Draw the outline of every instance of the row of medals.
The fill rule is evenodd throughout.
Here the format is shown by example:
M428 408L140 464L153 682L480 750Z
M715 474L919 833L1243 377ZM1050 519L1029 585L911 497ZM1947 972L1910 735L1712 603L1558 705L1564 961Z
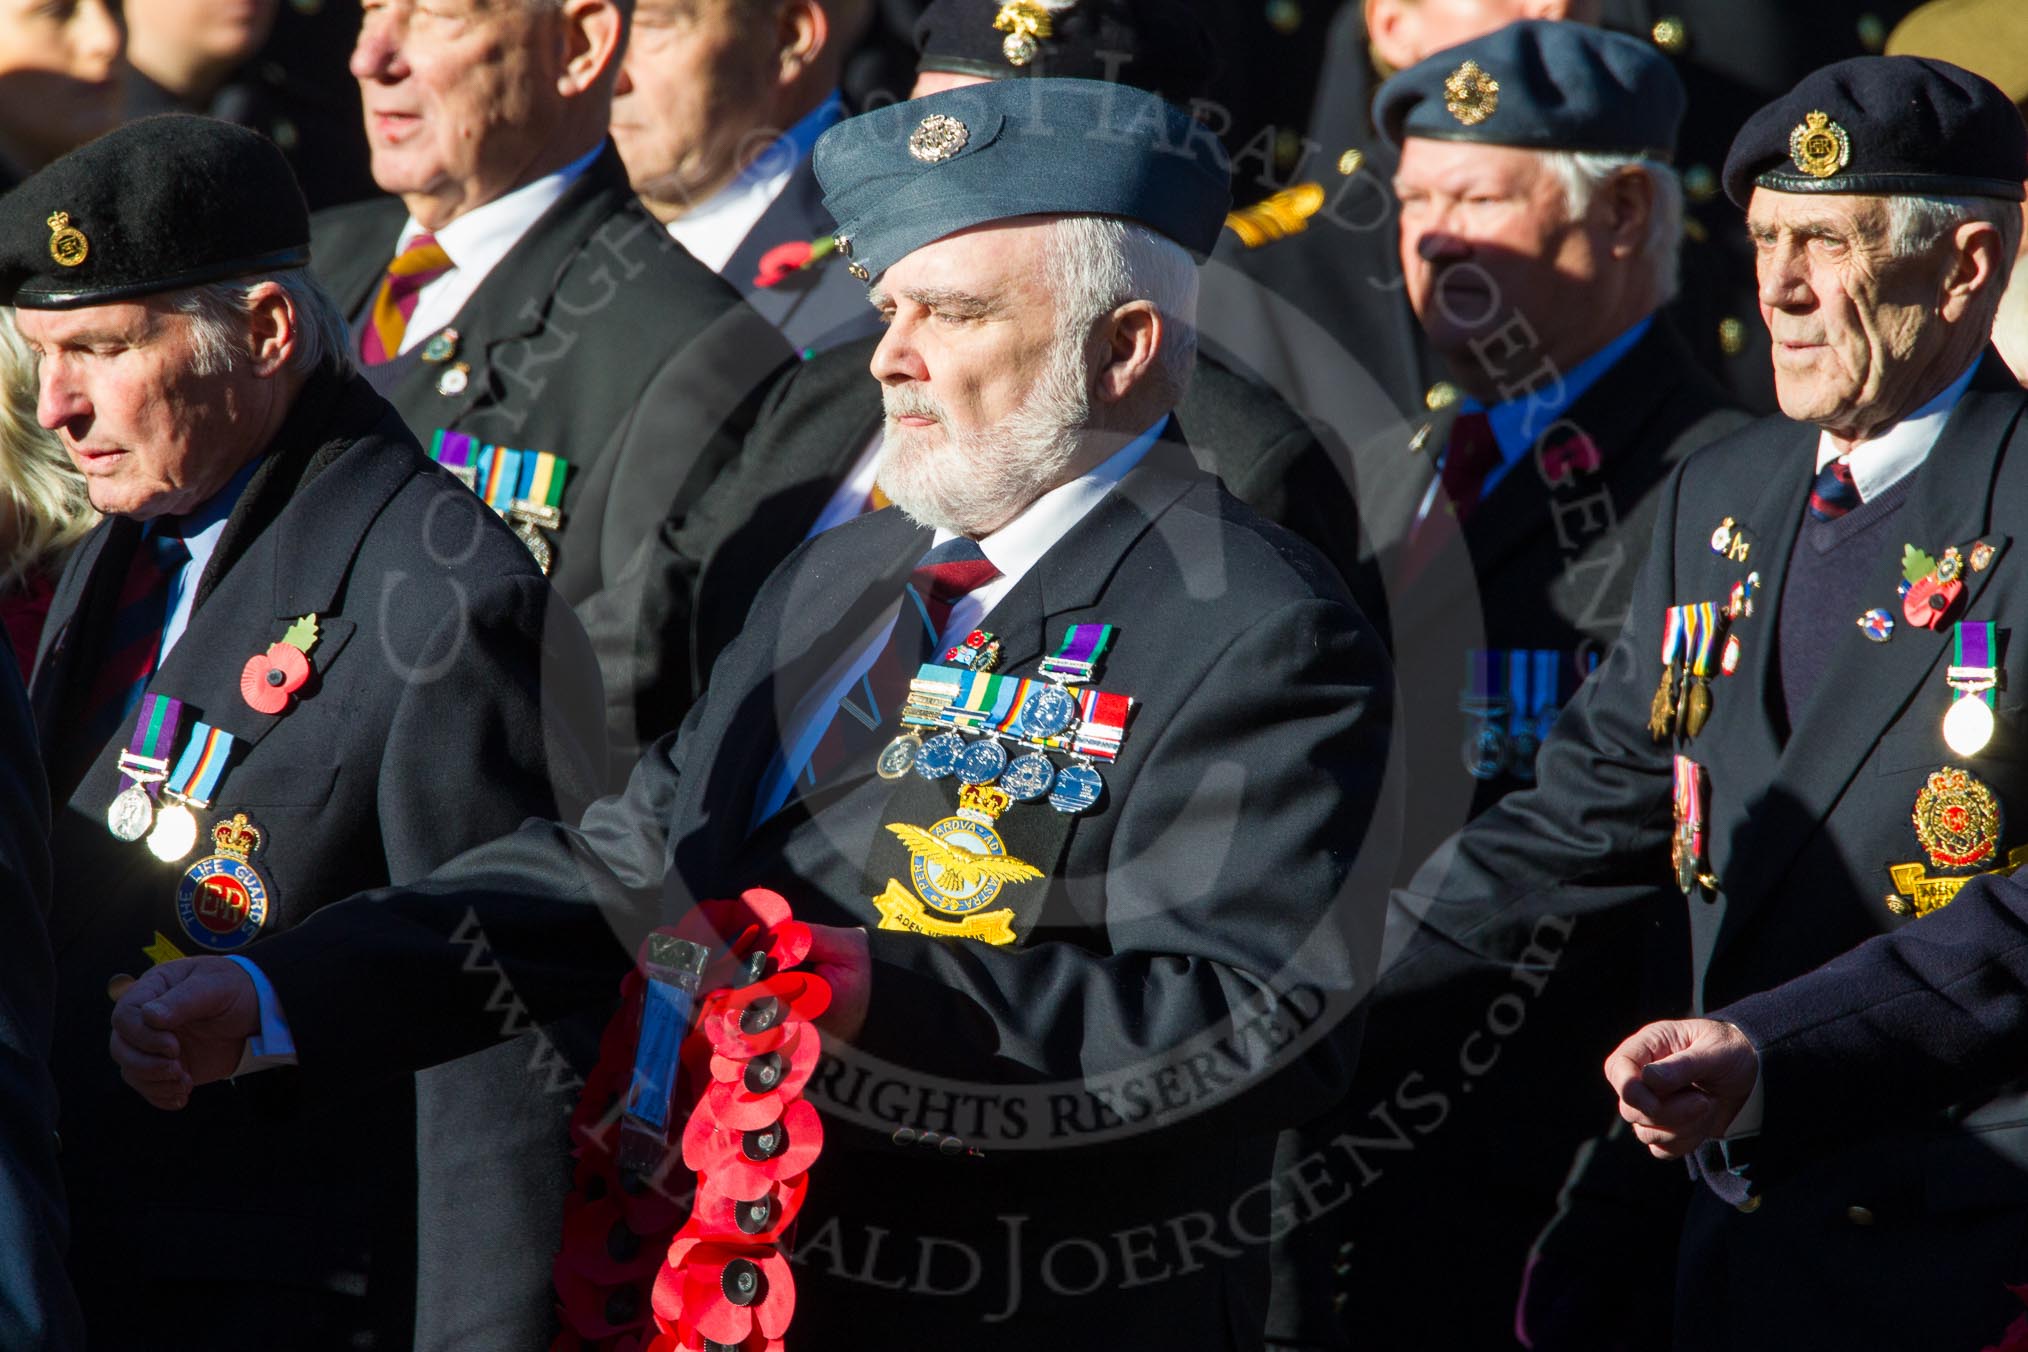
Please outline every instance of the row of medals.
M161 774L153 773L152 765L137 764L138 758L123 753L121 769L135 781L117 795L107 809L107 826L113 837L130 844L145 837L150 851L165 863L176 863L187 857L196 844L200 825L190 805L172 790L162 789L164 801L158 808L148 786L167 779L166 763Z
M994 784L1014 801L1027 802L1047 796L1052 808L1068 814L1082 813L1097 805L1105 785L1097 769L1084 757L1074 757L1074 764L1058 768L1040 741L1061 737L1077 725L1079 710L1077 697L1061 684L1032 689L1014 727L1014 740L1028 751L1011 758L998 731L968 742L955 728L926 739L912 726L884 746L876 761L876 771L883 779L899 780L912 769L925 779L936 780L955 775L961 783L976 786ZM903 721L953 721L948 711L948 687L918 680L912 681L909 701L903 712Z

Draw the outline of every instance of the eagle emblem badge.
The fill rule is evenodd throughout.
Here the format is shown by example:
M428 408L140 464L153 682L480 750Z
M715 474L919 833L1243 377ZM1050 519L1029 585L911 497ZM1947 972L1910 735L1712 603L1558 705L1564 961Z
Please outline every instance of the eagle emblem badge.
M1005 888L1044 878L1042 870L1009 854L994 822L1013 802L1009 794L990 785L965 785L959 792L959 812L926 828L898 822L886 826L910 853L910 891L891 879L886 893L872 900L881 915L880 928L942 937L964 937L999 946L1015 942L1012 908L989 910Z

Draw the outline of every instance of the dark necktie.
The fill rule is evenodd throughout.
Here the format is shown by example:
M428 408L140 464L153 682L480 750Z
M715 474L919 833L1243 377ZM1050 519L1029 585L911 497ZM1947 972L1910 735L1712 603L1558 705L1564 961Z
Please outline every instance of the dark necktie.
M1504 461L1485 412L1469 412L1459 416L1453 424L1446 448L1440 476L1444 494L1459 521L1464 522L1479 503L1487 476ZM1442 504L1436 504L1432 510L1442 510Z
M1834 459L1818 472L1809 498L1809 514L1814 520L1824 521L1838 519L1861 504L1862 499L1854 481L1849 465L1842 459Z
M920 665L940 654L939 642L957 601L1001 575L975 541L961 537L932 549L913 571L891 636L863 679L847 691L810 760L806 783L819 783L861 754L869 756L880 735L898 732L897 716Z
M119 596L110 629L99 651L104 654L95 674L88 699L87 734L95 744L111 736L133 711L158 665L171 585L192 556L182 535L157 526L136 546Z

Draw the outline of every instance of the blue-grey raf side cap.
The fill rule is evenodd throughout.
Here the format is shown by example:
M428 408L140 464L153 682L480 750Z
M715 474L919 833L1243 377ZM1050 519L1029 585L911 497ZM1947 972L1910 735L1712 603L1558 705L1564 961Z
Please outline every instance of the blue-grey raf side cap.
M848 119L822 135L812 164L853 275L867 282L913 251L960 230L1027 215L1099 215L1130 219L1164 235L1202 259L1214 249L1230 204L1229 161L1213 131L1152 93L1106 81L1046 78L978 84L888 106Z
M1374 124L1393 146L1413 137L1543 149L1629 155L1671 161L1688 99L1669 60L1648 44L1627 36L1566 21L1524 20L1437 53L1386 81L1374 97Z

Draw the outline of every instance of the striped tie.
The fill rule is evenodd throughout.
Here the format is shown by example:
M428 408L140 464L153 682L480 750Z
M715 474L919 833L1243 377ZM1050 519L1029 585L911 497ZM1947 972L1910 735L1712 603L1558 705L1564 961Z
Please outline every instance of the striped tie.
M452 269L453 262L430 233L416 235L405 250L392 261L376 296L368 320L361 333L361 358L367 366L377 366L399 354L407 326L417 304L420 291Z
M110 630L101 649L105 656L98 668L88 697L86 722L87 734L95 743L104 741L127 719L138 704L158 663L172 585L191 557L183 536L157 527L136 548L123 584Z
M1001 575L974 540L960 537L932 549L914 569L899 615L887 643L860 683L847 692L810 760L807 782L821 782L841 765L870 750L879 733L899 731L895 721L911 683L922 663L939 655L939 641L957 601Z
M1817 474L1809 500L1809 514L1814 520L1823 521L1838 519L1861 504L1862 499L1854 481L1849 465L1841 458L1829 462Z

